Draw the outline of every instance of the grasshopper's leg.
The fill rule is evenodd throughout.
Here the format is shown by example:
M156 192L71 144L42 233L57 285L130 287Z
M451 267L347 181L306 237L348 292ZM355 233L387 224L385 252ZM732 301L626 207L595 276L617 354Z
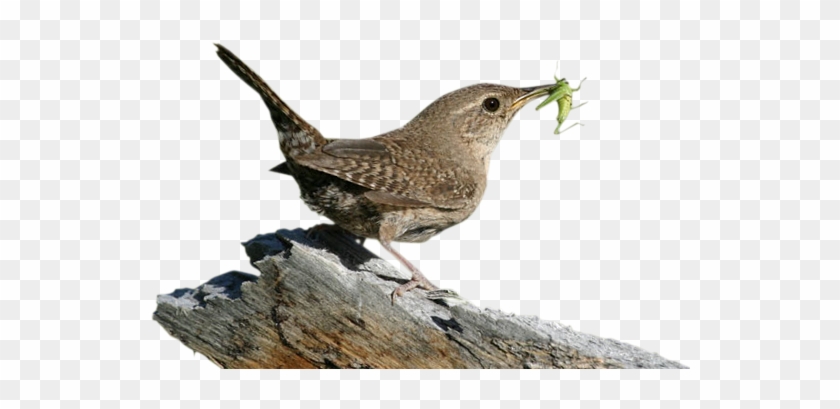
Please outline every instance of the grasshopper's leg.
M578 87L574 89L571 89L571 91L576 92L581 88L582 84L587 78L585 76L585 78L581 80Z
M570 110L576 109L582 106L587 104L590 101L586 101L586 102L580 104L576 106L571 107Z
M555 131L555 134L561 134L566 131L567 131L577 125L579 125L583 126L584 125L578 122L579 123L576 123L559 132ZM559 124L557 129L559 129L560 125Z
M545 106L546 106L553 102L558 101L562 98L566 97L568 95L563 93L555 91L548 95L548 97L536 107L536 110L538 110Z

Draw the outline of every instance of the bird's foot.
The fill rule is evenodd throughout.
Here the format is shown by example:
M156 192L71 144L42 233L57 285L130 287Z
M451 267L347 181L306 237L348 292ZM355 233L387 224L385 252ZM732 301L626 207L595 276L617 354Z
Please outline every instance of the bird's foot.
M391 297L392 305L395 303L396 297L400 297L405 293L414 289L418 287L429 291L438 290L438 288L422 275L418 273L413 274L411 280L399 286L392 292Z

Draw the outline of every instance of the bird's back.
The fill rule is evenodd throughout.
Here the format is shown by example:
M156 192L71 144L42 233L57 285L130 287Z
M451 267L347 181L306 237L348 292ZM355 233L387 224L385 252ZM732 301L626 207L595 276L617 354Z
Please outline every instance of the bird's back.
M486 185L486 169L470 157L458 154L457 150L447 145L447 137L434 127L427 127L421 133L410 126L372 138L328 140L284 103L257 74L226 48L217 44L219 56L231 70L259 94L265 103L277 131L280 147L287 161L272 170L293 176L300 188L301 197L310 209L329 218L338 225L361 237L382 238L381 225L399 226L391 233L394 241L424 241L443 230L466 219L476 208Z

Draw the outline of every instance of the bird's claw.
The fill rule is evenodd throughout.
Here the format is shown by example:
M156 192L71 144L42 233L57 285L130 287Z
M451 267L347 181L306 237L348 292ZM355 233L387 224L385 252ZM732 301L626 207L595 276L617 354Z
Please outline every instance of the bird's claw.
M397 297L401 297L404 293L408 292L418 287L430 291L439 290L427 280L421 279L413 278L405 283L395 288L391 294L391 304L394 305Z

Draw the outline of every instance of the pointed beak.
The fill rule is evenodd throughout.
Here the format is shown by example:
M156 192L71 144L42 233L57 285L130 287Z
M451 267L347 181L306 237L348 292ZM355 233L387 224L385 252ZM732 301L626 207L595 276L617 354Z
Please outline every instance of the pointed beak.
M548 94L551 88L555 87L558 84L555 83L551 84L543 85L532 87L520 88L522 95L515 100L511 106L511 110L518 110L526 104L531 101L537 98Z

